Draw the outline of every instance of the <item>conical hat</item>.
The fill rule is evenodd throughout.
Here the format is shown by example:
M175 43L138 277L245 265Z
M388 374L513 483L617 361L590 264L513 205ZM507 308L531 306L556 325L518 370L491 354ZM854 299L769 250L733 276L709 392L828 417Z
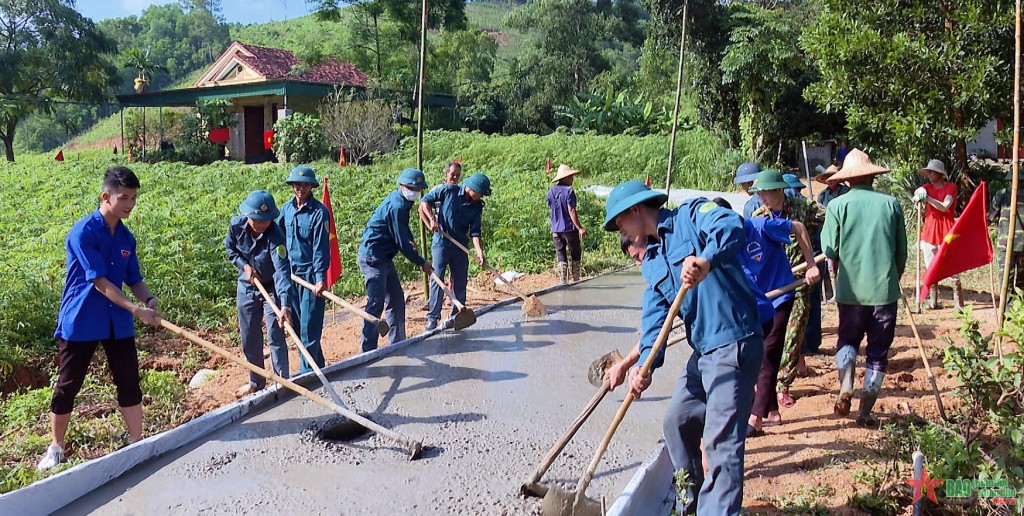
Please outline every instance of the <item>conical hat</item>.
M890 172L890 169L876 165L872 163L868 154L858 149L853 149L848 153L843 162L842 168L839 172L832 176L832 179L842 181L857 177L863 177L876 175Z
M565 178L577 174L581 172L574 169L565 164L560 164L557 170L556 175L552 181L554 184Z
M833 176L839 172L839 170L834 164L829 166L826 170L817 176L814 177L815 180L821 183L827 183L828 180L833 179Z

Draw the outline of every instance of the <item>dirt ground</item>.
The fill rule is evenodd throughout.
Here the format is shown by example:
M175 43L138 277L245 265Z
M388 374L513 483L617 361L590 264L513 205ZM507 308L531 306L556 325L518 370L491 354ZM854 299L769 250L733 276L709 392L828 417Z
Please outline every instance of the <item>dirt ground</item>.
M785 514L815 512L812 508L826 508L828 514L864 514L850 506L850 499L856 491L870 488L862 480L864 472L879 464L874 444L880 432L855 426L852 418L838 418L832 414L839 383L832 359L836 347L837 315L835 304L823 305L821 354L807 357L810 375L797 379L791 392L797 400L795 406L782 409L783 425L765 428L766 435L747 440L744 510L757 514ZM888 371L875 410L883 422L892 415L912 413L927 419L938 419L936 406L907 315L901 306ZM942 368L943 336L955 339L960 322L951 309L951 290L943 287L940 296L945 308L915 315L939 389L946 393L954 384ZM200 389L188 392L188 420L236 400L235 391L247 382L247 371L216 357L208 359L204 366L220 370L217 376ZM333 314L329 307L322 345L328 363L333 363L358 353L361 320L340 310ZM147 342L152 352L144 359L144 367L175 369L186 344L173 338ZM471 280L467 304L471 307L483 306L512 296L510 292L480 277ZM407 334L420 334L426 321L421 283L407 284ZM982 331L991 331L996 326L989 292L966 291L967 301L974 304L974 316L982 321ZM557 284L555 274L526 275L515 282L520 289L530 292ZM857 388L862 385L863 350L858 358ZM298 368L298 355L291 351L292 371ZM362 307L366 298L352 298L353 303ZM912 300L912 288L904 288ZM222 341L223 336L205 335Z

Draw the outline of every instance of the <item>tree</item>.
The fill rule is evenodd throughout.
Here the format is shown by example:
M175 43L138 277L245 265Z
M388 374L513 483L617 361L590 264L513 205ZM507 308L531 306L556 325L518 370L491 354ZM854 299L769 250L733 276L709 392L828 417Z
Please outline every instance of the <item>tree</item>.
M146 88L147 83L151 80L153 75L157 73L168 73L167 67L159 64L150 58L150 52L148 48L144 51L137 48L130 48L124 52L123 61L124 66L138 70L138 74L135 80L135 89L137 93L142 93Z
M934 1L912 0L822 0L818 21L801 37L801 44L813 58L822 78L808 89L807 96L828 112L844 112L852 135L859 142L905 162L922 162L929 157L953 155L954 169L967 170L966 141L995 116L1009 111L1012 87L1013 45L1012 2L993 0Z
M376 99L357 100L339 91L327 96L319 105L317 109L324 134L334 149L345 147L347 158L354 163L360 163L373 153L385 153L393 151L397 146L399 137L392 126L392 109L383 101Z
M4 142L6 159L11 162L15 159L13 145L18 123L33 112L50 110L51 102L60 100L99 101L105 98L117 80L117 69L110 62L109 55L116 51L115 43L96 28L95 24L75 11L70 0L5 0L0 3L0 37L4 42L4 51L0 56L0 140Z

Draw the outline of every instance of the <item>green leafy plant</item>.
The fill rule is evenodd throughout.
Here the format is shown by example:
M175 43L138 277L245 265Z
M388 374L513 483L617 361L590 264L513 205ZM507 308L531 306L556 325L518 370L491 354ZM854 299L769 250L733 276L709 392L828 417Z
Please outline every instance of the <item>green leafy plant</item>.
M322 125L316 117L302 113L295 113L277 121L274 125L274 136L273 149L276 155L285 162L303 163L326 157L330 151L327 145Z

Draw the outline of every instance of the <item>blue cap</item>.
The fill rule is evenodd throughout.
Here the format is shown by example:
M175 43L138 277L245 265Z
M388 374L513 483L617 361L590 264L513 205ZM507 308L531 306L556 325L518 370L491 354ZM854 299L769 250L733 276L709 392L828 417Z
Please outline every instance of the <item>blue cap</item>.
M240 206L239 211L240 214L254 220L265 221L276 219L280 214L273 197L270 193L264 190L258 190L250 193Z
M410 167L404 170L399 176L396 181L399 184L417 190L427 190L427 184L423 172L415 168Z
M302 165L294 167L285 181L287 184L296 183L308 183L318 187L319 184L316 178L314 170L309 165Z
M491 195L491 183L488 177L481 173L477 172L464 180L464 186L483 196Z
M752 162L745 162L738 167L735 175L734 184L740 184L754 181L756 174L760 172L761 168L759 164Z
M643 182L636 179L618 184L610 193L606 203L606 215L603 226L606 231L617 231L618 227L614 219L619 215L633 206L655 198L661 203L667 202L668 195L652 190Z
M800 180L797 175L793 174L784 174L783 179L790 187L798 190L806 187Z

